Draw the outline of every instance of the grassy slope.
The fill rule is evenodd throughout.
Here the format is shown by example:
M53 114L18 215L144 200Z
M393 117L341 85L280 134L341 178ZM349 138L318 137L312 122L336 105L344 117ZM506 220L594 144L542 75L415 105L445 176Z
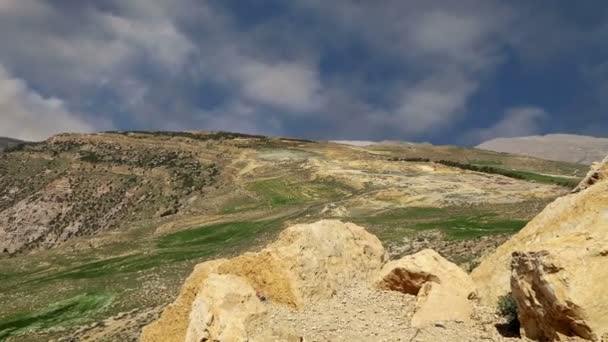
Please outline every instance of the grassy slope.
M244 186L251 194L232 201L217 210L231 220L174 232L159 236L153 234L158 223L143 223L120 232L115 242L92 249L79 250L66 247L8 259L0 259L0 305L4 306L0 314L0 340L8 336L52 328L69 327L94 321L135 308L158 306L169 302L194 265L204 260L233 255L256 248L273 239L282 228L294 220L313 221L321 217L318 210L311 209L341 199L353 192L342 184L283 177L251 181ZM495 234L512 233L520 229L531 216L523 209L529 204L521 203L513 211L509 206L436 208L413 208L379 212L367 217L346 218L367 227L385 243L399 241L404 237L414 236L418 231L441 230L451 239L460 240ZM540 172L569 176L583 174L586 168L564 163L557 163L534 160L528 165L501 154L473 153L469 150L456 150L455 159L476 164L510 169L517 168L536 175ZM402 156L403 149L390 149L388 156ZM444 151L440 149L431 157L440 158ZM423 150L420 155L427 158L428 150ZM50 332L49 337L62 335ZM247 219L233 219L237 215Z

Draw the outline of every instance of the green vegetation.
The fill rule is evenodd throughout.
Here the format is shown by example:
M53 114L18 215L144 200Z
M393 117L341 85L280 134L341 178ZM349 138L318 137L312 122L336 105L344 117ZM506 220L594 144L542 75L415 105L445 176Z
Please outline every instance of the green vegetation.
M80 158L78 158L82 161L93 163L97 163L102 161L98 155L94 152L90 151L82 151L80 154Z
M148 253L138 253L85 263L50 274L43 274L31 278L27 283L41 284L59 280L100 278L109 276L136 272L178 262L203 259L220 255L225 255L238 252L253 245L256 239L270 238L271 234L278 232L281 226L280 221L263 221L261 222L229 222L200 227L178 232L161 237L157 242L157 249Z
M495 234L512 234L524 227L527 221L519 219L503 218L496 213L484 210L451 208L431 208L422 207L418 208L408 208L395 210L368 217L356 219L356 222L369 227L383 241L398 241L405 236L413 235L417 231L435 229L442 231L451 239L468 239Z
M576 187L580 183L580 179L576 178L576 179L561 177L544 175L525 171L520 171L514 170L510 171L522 177L527 180L541 183L554 184L572 188Z
M40 330L56 329L60 327L67 327L82 323L92 314L101 312L107 309L114 299L114 295L104 294L84 294L72 298L57 302L38 312L14 315L0 320L0 341L9 337L23 334L31 331Z
M214 254L232 250L250 243L257 238L261 238L265 234L278 231L281 226L280 221L263 221L259 222L230 222L211 225L178 232L160 238L157 244L159 248L163 249L176 248L195 248L198 250L204 250L206 254Z
M471 171L492 174L499 174L511 178L547 184L553 184L571 188L574 188L579 183L580 179L576 179L554 176L549 176L533 172L516 170L511 170L489 166L490 165L501 165L502 163L498 161L482 160L475 161L471 164L467 163L462 163L450 160L436 160L435 163ZM390 158L389 161L431 162L430 158Z
M475 215L467 215L457 216L446 219L429 222L419 223L414 226L418 229L440 229L446 233L450 238L457 239L469 239L491 234L512 234L518 231L525 226L527 222L523 220L519 220L499 219L495 213L483 213Z
M503 165L503 162L495 160L480 160L476 159L470 161L471 164L483 166L494 166Z
M499 297L497 305L496 314L505 319L506 323L500 329L504 331L502 332L503 336L519 336L520 332L520 323L518 319L518 313L517 304L511 293L507 293L509 294Z
M248 190L256 192L262 199L262 202L271 207L276 207L299 204L321 200L327 200L336 199L347 193L346 189L343 185L335 183L313 182L294 182L283 179L270 179L251 183L248 187Z

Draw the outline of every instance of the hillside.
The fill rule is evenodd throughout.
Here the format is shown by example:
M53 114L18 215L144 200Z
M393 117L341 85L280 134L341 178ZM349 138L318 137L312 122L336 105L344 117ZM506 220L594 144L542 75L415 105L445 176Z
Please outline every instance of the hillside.
M14 146L20 143L22 143L22 141L15 139L4 137L0 137L0 151L1 151L8 147Z
M18 336L20 341L36 341L71 335L87 326L103 335L109 341L138 335L141 327L154 319L165 305L174 300L183 281L197 263L257 249L290 225L326 219L349 220L377 235L393 259L431 247L466 270L474 266L481 255L486 254L532 219L547 203L571 190L571 185L587 174L588 166L458 147L392 143L367 146L351 146L334 143L218 132L111 132L85 135L59 135L40 143L22 145L0 155L0 304L4 307L0 316L0 339Z
M551 134L542 136L517 137L513 138L498 138L484 142L476 147L482 149L499 152L503 152L531 156L544 159L585 164L589 165L594 162L602 159L608 152L608 138L599 138L586 136L562 134Z

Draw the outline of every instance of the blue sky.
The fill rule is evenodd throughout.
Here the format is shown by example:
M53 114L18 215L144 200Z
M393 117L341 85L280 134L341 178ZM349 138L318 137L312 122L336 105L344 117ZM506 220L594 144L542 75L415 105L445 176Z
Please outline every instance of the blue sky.
M35 140L61 132L85 132L105 130L223 130L324 139L375 140L402 140L471 145L490 138L561 132L608 137L608 4L604 1L393 0L375 1L337 0L256 0L103 0L3 0L0 5L0 135Z

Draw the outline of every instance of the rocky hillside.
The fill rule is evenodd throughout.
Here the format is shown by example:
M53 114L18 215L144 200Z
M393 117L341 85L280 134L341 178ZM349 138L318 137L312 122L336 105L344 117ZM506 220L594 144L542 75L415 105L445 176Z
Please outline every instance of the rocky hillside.
M608 152L608 138L600 138L585 136L562 134L550 134L543 136L536 136L509 138L499 138L487 141L477 146L477 148L499 152L503 152L531 156L544 159L586 164L590 164L603 158Z
M15 139L4 137L0 137L0 151L4 150L6 148L14 146L19 144L23 142L22 141Z
M576 192L558 199L545 209L517 234L482 261L472 274L479 287L481 297L485 303L492 305L502 298L512 298L517 304L519 320L527 336L539 340L557 340L569 335L595 341L608 339L608 303L606 291L608 280L608 178L608 157L604 162L597 163Z
M20 145L0 155L0 306L0 340L37 341L73 337L77 340L107 341L128 340L140 334L141 327L151 322L166 305L174 301L184 280L196 264L214 259L229 258L262 248L287 227L327 219L353 222L377 236L392 261L431 248L466 271L474 267L481 256L490 252L515 233L555 198L565 194L588 172L588 166L451 146L388 143L363 147L287 138L255 136L220 132L108 132L96 134L55 136L43 142ZM414 299L394 293L388 295L358 287L318 303L319 312L336 303L331 301L377 298L383 303L410 305ZM307 310L275 317L281 319L316 316ZM272 317L258 325L260 329L273 324ZM306 300L294 293L294 300Z
M250 253L235 258L209 261L197 266L184 285L176 301L165 309L159 320L144 328L140 341L146 342L195 341L383 341L460 341L483 340L505 341L510 339L500 335L491 324L500 323L487 309L475 303L475 285L465 272L432 250L427 250L390 262L379 240L359 226L334 220L326 220L311 224L293 226L282 232L277 241L258 253Z

